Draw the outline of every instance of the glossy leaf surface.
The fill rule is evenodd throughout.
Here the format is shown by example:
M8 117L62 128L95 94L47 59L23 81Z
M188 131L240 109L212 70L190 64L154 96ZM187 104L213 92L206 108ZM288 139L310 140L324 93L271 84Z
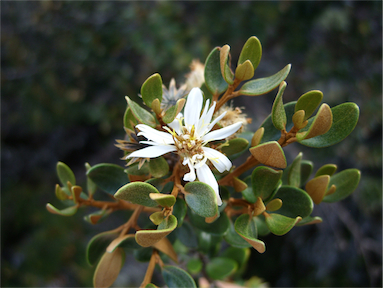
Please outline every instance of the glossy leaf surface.
M144 102L148 107L152 107L152 102L156 99L158 99L161 104L163 91L162 88L162 79L160 75L161 74L155 73L145 80L145 81L141 87L141 95Z
M301 218L302 217L293 218L287 217L283 215L273 213L271 214L266 214L265 219L267 225L270 230L273 234L278 235L280 236L285 234L290 231Z
M322 100L323 96L322 92L318 90L313 90L304 94L298 99L296 104L295 107L295 112L299 111L300 110L304 110L305 112L304 120L308 119L314 112L317 108Z
M260 42L257 37L253 36L247 40L242 49L238 60L238 65L243 63L247 60L250 60L254 70L257 68L260 62L262 55L262 47Z
M87 172L87 176L101 189L106 192L110 194L114 194L121 187L129 182L128 176L124 171L123 167L113 164L101 163L103 164L98 164L91 167Z
M339 201L345 198L351 194L357 187L360 181L361 173L358 169L346 169L332 176L331 175L329 186L335 185L336 189L335 193L325 196L323 200L325 202L334 202Z
M291 218L295 218L299 216L303 218L310 215L313 209L313 203L309 195L303 190L299 188L291 186L281 186L275 196L275 198L278 198L282 200L282 206L277 212L277 213Z

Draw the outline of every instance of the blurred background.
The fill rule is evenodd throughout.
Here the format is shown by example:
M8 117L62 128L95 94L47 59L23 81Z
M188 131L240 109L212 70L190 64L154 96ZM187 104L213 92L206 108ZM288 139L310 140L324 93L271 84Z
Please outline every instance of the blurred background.
M184 2L162 1L155 2L91 1L1 1L1 243L1 286L70 287L92 285L93 269L85 263L85 250L88 240L97 233L125 222L124 213L116 215L95 227L82 220L89 210L83 208L72 218L49 214L44 207L47 202L62 208L54 193L54 186L58 181L55 170L56 161L63 161L73 169L81 185L85 179L85 161L93 165L103 162L122 164L121 153L114 145L116 139L123 139L122 119L126 106L125 95L136 97L144 80L155 72L159 72L166 87L172 77L181 84L192 60L197 58L203 63L213 47L230 44L234 64L246 40L255 34L264 46L262 60L255 74L256 78L270 76L291 62L292 66L283 102L293 101L307 91L317 89L324 93L324 101L332 107L347 101L357 102L361 111L358 126L345 141L325 149L306 148L298 144L288 146L286 151L289 162L302 150L304 159L314 161L314 171L327 162L337 164L339 169L358 168L363 172L360 185L353 195L339 203L319 206L313 214L323 218L324 223L305 227L297 227L283 237L268 235L264 239L268 250L262 255L253 250L244 278L259 277L273 287L326 287L381 286L382 242L382 5L380 1L286 1ZM246 107L244 112L254 119L248 130L255 131L270 112L276 90L266 95L254 98L241 98L234 104ZM138 286L147 266L143 263L137 274L126 268L115 286Z

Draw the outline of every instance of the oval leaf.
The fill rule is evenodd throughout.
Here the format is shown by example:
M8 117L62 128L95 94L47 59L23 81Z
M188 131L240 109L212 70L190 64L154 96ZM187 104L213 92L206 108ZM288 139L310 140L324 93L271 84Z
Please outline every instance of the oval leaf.
M243 63L247 60L249 60L250 61L252 65L254 70L256 69L260 62L262 54L262 47L260 42L258 38L254 36L252 36L247 40L242 49L239 57L238 64L239 65Z
M258 239L257 238L258 235L256 222L255 222L254 218L250 216L247 214L243 214L237 218L234 225L235 231L245 240L255 249L260 253L264 253L265 251L265 246L264 242Z
M230 220L230 227L226 234L224 236L225 241L229 243L232 247L243 248L251 247L251 244L250 244L242 237L235 231L234 225Z
M63 216L70 216L74 215L77 211L78 210L78 206L74 206L68 207L64 209L60 210L55 207L49 203L46 204L46 209L51 213L53 214L57 214Z
M165 176L169 171L169 166L165 158L161 156L156 158L151 158L149 164L149 170L153 177L158 178Z
M298 99L296 104L295 107L295 112L299 111L300 110L304 110L305 114L304 116L304 120L307 120L313 113L317 108L322 100L323 96L322 92L318 90L313 90L304 94Z
M282 81L279 87L279 90L273 104L271 116L272 116L272 121L276 129L281 130L279 131L285 130L287 121L286 114L283 103L282 97L287 84L285 81Z
M118 237L119 233L118 231L112 230L113 231L108 231L95 235L88 243L86 250L86 258L89 265L93 266L98 260L105 252L107 247L109 246L112 241Z
M124 127L130 130L134 131L134 128L138 123L131 110L129 106L128 104L124 114L123 119L123 123Z
M103 164L98 164L90 168L87 172L87 176L100 188L106 192L110 194L114 194L118 189L124 185L129 182L128 176L124 171L123 167L113 164L101 163Z
M228 141L227 145L225 144L221 149L221 150L225 155L230 156L235 154L240 153L244 151L248 148L249 141L243 138L235 138Z
M125 97L126 99L128 104L133 115L140 123L145 124L153 128L157 127L156 126L156 121L153 115L149 112L140 106L140 105L133 101L127 96Z
M312 179L306 184L305 189L312 199L315 204L320 204L322 201L327 191L327 188L330 180L330 176L328 175L322 175Z
M359 107L354 103L344 103L339 105L332 108L331 109L333 117L333 123L329 131L324 134L310 139L306 139L298 142L306 146L317 148L321 148L330 146L335 144L341 141L349 135L354 129L358 121L359 115Z
M141 87L141 95L144 102L148 107L152 107L152 103L155 99L159 99L160 104L161 103L163 90L162 89L162 79L160 75L161 74L155 73L145 80L145 81Z
M300 187L301 183L301 166L302 152L300 152L294 160L289 169L288 174L288 185L294 186L296 187Z
M268 199L277 186L282 176L283 171L277 171L268 167L261 166L254 169L251 176L252 182L252 187L255 198L259 197L263 200Z
M285 234L291 230L295 225L298 222L302 219L301 217L291 218L278 214L273 213L271 214L265 213L265 220L268 227L273 234L280 236Z
M206 268L207 275L211 278L215 280L221 280L231 275L237 270L238 266L237 262L234 260L229 258L223 257L216 257L211 260L211 261L207 263Z
M75 176L73 172L66 164L62 162L58 162L56 166L56 168L57 174L62 185L68 188L67 182L69 182L73 185L77 184L76 183L76 181Z
M241 95L253 96L257 96L265 94L278 87L281 82L286 79L290 71L291 66L292 65L288 64L281 70L275 74L271 76L263 78L253 80L249 81L243 85L239 91Z
M243 63L238 65L235 72L235 78L241 81L244 81L250 79L254 76L254 69L250 60L247 60Z
M204 72L205 82L206 86L210 92L214 95L219 95L226 91L228 87L228 83L224 79L221 72L220 65L220 48L216 46L211 52L207 58L205 64L205 68Z
M336 171L337 169L337 165L333 164L326 164L319 168L315 175L315 177L323 175L328 175L332 176Z
M309 195L303 190L299 188L291 186L281 186L274 197L282 200L282 206L277 212L282 215L292 218L299 216L303 218L308 216L312 213L313 209L313 203Z
M127 184L122 187L118 190L114 196L117 199L128 201L132 203L141 205L149 207L153 207L158 206L157 202L151 199L149 195L151 193L159 193L157 189L149 183L143 182L134 182Z
M162 239L172 232L177 226L177 220L175 216L171 215L170 214L166 220L165 218L158 227L157 230L140 230L136 232L135 236L137 243L143 247L147 247L155 245L154 244Z
M255 159L259 161L261 163L265 165L277 168L286 168L286 164L287 166L285 155L282 148L278 142L274 141L270 141L251 148L249 150Z
M176 199L173 195L157 193L150 193L149 196L152 200L156 201L160 206L166 207L170 207L174 205L176 201Z
M97 266L93 278L93 284L95 288L100 287L110 287L114 283L118 276L122 267L125 258L125 254L123 248L118 248L111 253L105 252Z
M233 84L233 78L234 76L229 66L230 64L230 62L228 66L228 62L230 51L230 46L228 45L224 45L220 50L220 65L221 73L223 77L228 84Z
M325 202L334 202L339 201L345 198L351 194L357 187L360 181L361 173L358 169L346 169L332 176L331 175L329 186L335 185L336 191L330 195L325 196L323 200Z
M202 182L194 181L195 182L190 182L186 184L184 188L185 190L185 200L189 207L196 213L204 218L209 217L213 217L218 214L217 198L215 193L211 186L206 184Z
M219 217L212 223L206 223L205 218L202 217L195 213L191 210L190 209L188 214L190 219L191 224L195 227L205 232L215 235L219 236L224 235L229 228L230 224L229 219L226 213L221 213Z
M166 265L162 267L162 275L166 284L169 288L190 287L197 287L192 277L185 271L178 267L167 265Z

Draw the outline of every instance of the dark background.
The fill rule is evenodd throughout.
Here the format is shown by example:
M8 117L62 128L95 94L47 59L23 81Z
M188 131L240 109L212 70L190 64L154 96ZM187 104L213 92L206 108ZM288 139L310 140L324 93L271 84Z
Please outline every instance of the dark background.
M84 180L84 162L95 164L105 162L123 165L120 152L114 145L114 139L123 138L122 117L126 107L125 95L136 98L144 79L158 71L167 86L172 76L181 84L193 58L204 62L212 47L230 44L234 64L245 41L253 34L259 38L263 47L263 57L255 74L256 78L270 76L291 62L292 67L284 97L284 102L293 101L308 90L319 89L324 93L324 101L332 107L348 100L357 103L361 110L359 122L353 133L343 142L326 149L308 149L298 144L287 147L286 151L289 162L302 150L305 159L315 161L314 171L327 162L337 164L340 170L356 167L362 171L362 181L352 196L336 204L321 204L313 213L322 217L325 223L313 226L295 228L283 237L271 235L264 238L267 248L264 254L252 253L245 279L255 275L262 278L272 286L344 286L381 286L382 220L382 9L381 1L255 2L161 2L19 1L1 1L1 245L1 286L91 286L93 269L85 263L85 247L90 238L107 227L114 227L125 220L123 213L113 217L94 227L81 219L90 210L82 209L73 217L65 217L49 214L44 207L48 201L61 209L62 205L54 196L54 187L58 181L55 171L56 161L63 161L73 169L81 184ZM276 91L260 97L238 99L237 105L246 107L245 112L254 119L248 130L255 131L269 113ZM144 263L137 273L127 267L115 285L139 285L146 267Z

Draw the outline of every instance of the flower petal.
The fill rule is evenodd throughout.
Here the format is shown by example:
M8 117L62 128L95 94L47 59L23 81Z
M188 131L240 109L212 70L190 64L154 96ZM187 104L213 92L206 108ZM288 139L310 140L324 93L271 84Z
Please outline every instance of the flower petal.
M137 134L138 136L142 135L149 140L153 141L160 144L174 144L174 140L171 134L169 133L157 130L144 124L139 124L135 127L141 131Z
M172 152L178 150L172 145L156 145L154 146L146 147L142 149L138 150L135 151L130 154L129 154L127 158L134 158L132 157L141 158L155 158L165 154L169 152Z
M233 134L242 126L242 122L238 122L231 125L208 133L202 137L202 140L205 142L213 141L218 140L224 139Z
M183 115L182 113L179 113L176 117L172 122L167 125L171 128L179 135L181 134L182 119Z
M220 207L222 205L222 201L219 194L219 187L216 179L209 167L205 164L203 165L197 169L196 169L198 180L212 187L213 190L215 191L217 199L217 203Z
M190 92L187 99L185 106L184 112L185 120L185 126L188 128L198 123L202 107L203 102L203 98L201 90L198 88L193 88Z
M183 178L184 181L186 181L190 182L195 180L196 178L195 169L191 163L189 158L185 158L182 164L185 165L187 164L190 170L190 172L185 174Z
M214 112L216 104L216 102L213 102L213 104L207 111L207 109L209 106L209 98L206 102L204 111L203 112L200 118L197 129L196 130L198 134L198 135L202 136L204 135L211 130L210 126L210 122Z
M225 171L225 170L229 171L232 166L232 164L231 162L225 155L218 151L214 149L206 147L204 147L202 148L204 152L206 157L210 160L217 170L221 173Z

